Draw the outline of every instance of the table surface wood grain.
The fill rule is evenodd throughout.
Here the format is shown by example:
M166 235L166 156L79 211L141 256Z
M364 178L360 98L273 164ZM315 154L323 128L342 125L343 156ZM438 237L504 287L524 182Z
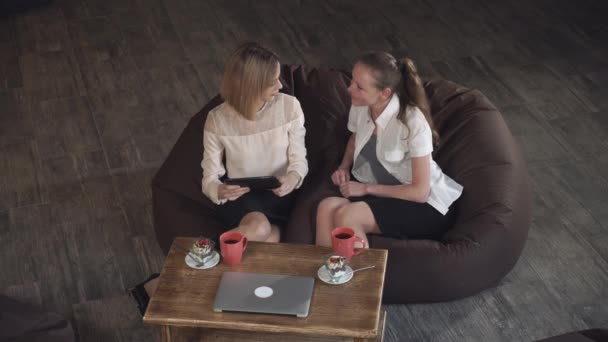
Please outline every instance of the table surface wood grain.
M151 299L144 317L146 323L168 326L182 326L271 333L281 333L328 336L341 336L357 338L374 338L378 333L383 285L386 267L387 250L369 249L351 259L350 264L353 269L375 264L375 268L355 273L351 281L340 285L330 285L318 280L317 271L322 264L324 256L331 252L330 248L308 245L277 243L249 242L241 263L234 266L228 266L221 262L215 267L204 270L190 269L185 263L185 253L172 246L166 259L160 276L157 290ZM221 277L225 271L307 276L315 277L315 282L309 315L306 319L288 316L227 312L215 313L212 308ZM194 238L178 238L173 243L187 249L191 244Z

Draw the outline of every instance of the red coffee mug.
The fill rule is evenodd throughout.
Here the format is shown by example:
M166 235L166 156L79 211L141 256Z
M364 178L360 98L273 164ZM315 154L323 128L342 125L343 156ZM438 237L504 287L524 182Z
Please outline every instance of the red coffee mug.
M332 247L335 252L349 259L353 256L361 253L365 249L366 245L365 241L361 238L356 236L354 230L350 228L340 227L332 230L331 234L332 236ZM359 242L363 245L362 248L355 250L355 242Z
M221 254L224 261L227 265L236 265L240 263L244 251L245 251L247 244L247 238L243 235L237 232L229 232L231 231L223 233L220 237L220 242Z

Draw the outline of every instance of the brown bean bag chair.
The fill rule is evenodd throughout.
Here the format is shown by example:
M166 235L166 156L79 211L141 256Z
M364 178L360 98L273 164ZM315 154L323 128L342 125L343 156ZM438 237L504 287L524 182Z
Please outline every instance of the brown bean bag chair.
M324 195L318 191L320 184L326 180L326 175L331 173L342 154L349 134L346 129L350 99L346 90L350 81L348 74L337 71L323 71L295 66L283 66L281 72L282 92L296 96L301 103L305 116L307 156L309 167L309 173L297 193L294 213L296 217L302 217L306 222L301 222L292 215L288 228L283 233L281 239L286 242L309 243L314 242L314 227L309 224L314 217L319 195ZM201 191L202 170L200 165L203 155L202 132L207 113L223 101L217 95L198 113L192 118L152 181L154 223L158 243L166 254L175 236L219 235L223 232L218 218L215 213L216 207ZM324 190L332 194L332 188Z
M383 299L385 303L403 303L445 301L469 296L496 284L511 270L521 253L526 239L530 217L530 196L526 165L500 113L481 92L463 87L448 81L433 81L425 85L430 98L435 124L442 138L434 153L434 158L447 174L464 186L463 196L454 204L457 211L454 224L441 241L417 240L398 240L370 235L371 248L385 248L389 250L388 265ZM312 69L299 66L283 66L281 76L284 85L283 92L296 96L302 105L306 121L306 142L310 172L296 196L296 203L282 237L282 241L296 243L314 243L316 207L322 198L338 195L337 189L329 182L329 177L340 161L348 138L347 123L350 100L347 91L350 75L341 71ZM202 129L207 112L221 102L217 96L193 117L152 182L155 228L160 246L166 253L175 236L216 235L222 233L215 211L215 207L201 192Z

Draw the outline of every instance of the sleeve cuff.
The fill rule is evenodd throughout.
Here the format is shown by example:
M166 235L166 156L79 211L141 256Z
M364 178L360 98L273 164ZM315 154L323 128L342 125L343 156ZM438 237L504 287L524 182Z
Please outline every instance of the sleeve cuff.
M228 200L224 199L220 200L218 196L218 186L223 183L218 180L207 184L206 186L203 186L203 193L214 203L218 205L224 204Z
M421 157L432 154L433 150L432 146L428 148L418 149L414 150L410 149L410 155L412 158Z
M301 170L297 168L291 168L293 169L288 169L287 173L293 172L297 174L300 178L299 181L295 187L296 189L300 188L302 184L307 173L307 170Z

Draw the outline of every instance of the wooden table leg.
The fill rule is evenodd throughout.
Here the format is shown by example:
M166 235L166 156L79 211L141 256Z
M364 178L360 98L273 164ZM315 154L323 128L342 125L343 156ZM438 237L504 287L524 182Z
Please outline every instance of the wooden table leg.
M384 331L386 320L386 311L382 311L380 317L378 327L378 333L376 337L377 338L371 338L367 339L363 338L354 338L353 342L383 342L384 336Z
M171 342L171 327L169 326L162 326L160 327L161 331L161 335L160 340L162 342Z

